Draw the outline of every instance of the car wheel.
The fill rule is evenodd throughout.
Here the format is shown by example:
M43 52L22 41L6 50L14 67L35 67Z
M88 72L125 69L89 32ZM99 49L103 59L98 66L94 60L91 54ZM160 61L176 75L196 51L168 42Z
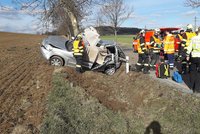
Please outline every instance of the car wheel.
M116 71L116 69L114 65L110 65L108 66L107 66L104 72L105 74L109 75L113 75Z
M50 65L57 66L63 66L64 64L64 62L62 58L58 56L54 56L50 58Z

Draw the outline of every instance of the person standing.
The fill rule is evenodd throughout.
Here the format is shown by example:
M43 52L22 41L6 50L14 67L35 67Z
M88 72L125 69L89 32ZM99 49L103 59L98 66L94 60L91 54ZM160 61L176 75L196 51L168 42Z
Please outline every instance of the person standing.
M198 35L193 37L191 40L191 41L188 47L187 46L186 57L187 55L186 60L191 62L190 69L190 73L189 71L190 77L190 83L191 81L190 89L192 89L194 93L195 92L200 93L200 26L198 29Z
M196 34L192 31L193 27L191 24L188 24L187 27L187 29L185 33L184 33L182 37L183 37L181 44L180 53L182 61L181 63L181 67L182 71L181 72L182 74L186 74L188 71L188 69L187 69L189 65L188 64L187 60L186 59L186 54L187 48L189 45L192 37L196 36Z
M166 35L163 41L164 45L164 52L166 55L167 61L169 64L170 69L172 69L173 71L174 65L174 57L175 49L174 44L175 40L173 35L168 31L166 31Z
M176 42L178 46L177 48L178 54L180 57L181 55L180 56L181 43L183 38L184 30L182 28L177 35L176 37L177 41Z
M138 50L138 61L136 65L136 71L138 71L138 72L142 71L142 67L143 69L143 73L145 74L149 74L149 59L148 50L145 44L145 30L141 30L140 32L140 36Z
M160 29L155 29L154 31L154 35L150 37L151 50L149 51L151 51L151 55L150 68L154 70L155 70L156 63L159 61L160 53L161 46L162 44L161 40L159 36L160 32Z
M84 49L84 45L82 40L82 36L80 33L75 39L73 43L73 54L76 60L76 71L80 73L82 73L83 69L82 71L82 62Z

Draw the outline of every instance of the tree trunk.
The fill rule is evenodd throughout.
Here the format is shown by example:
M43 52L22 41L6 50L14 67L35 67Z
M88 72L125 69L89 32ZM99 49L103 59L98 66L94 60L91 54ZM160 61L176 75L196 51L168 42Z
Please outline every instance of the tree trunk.
M117 29L114 29L115 39L116 43L117 41Z
M73 36L76 36L79 32L78 24L77 19L73 13L68 11L69 17L71 21L73 30Z
M71 24L73 31L71 31L71 35L74 36L76 36L79 32L78 24L77 19L73 12L69 11L68 9L64 8L65 11L68 15L70 19Z

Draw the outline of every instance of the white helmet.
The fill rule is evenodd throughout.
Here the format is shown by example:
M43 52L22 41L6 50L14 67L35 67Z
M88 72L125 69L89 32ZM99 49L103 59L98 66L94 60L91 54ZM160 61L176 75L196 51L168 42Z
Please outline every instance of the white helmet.
M187 29L193 29L193 28L192 24L188 24L187 27Z
M159 31L160 33L160 29L158 28L154 29L154 31L158 33Z
M143 28L140 32L140 34L146 33L145 32L145 30Z

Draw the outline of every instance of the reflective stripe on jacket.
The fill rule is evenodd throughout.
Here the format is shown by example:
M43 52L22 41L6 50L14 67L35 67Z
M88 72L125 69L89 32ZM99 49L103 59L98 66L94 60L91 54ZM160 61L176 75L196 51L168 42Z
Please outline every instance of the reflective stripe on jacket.
M191 42L187 48L187 52L186 52L188 56L191 54L191 57L200 57L200 35L196 36L191 39Z
M73 43L73 54L76 55L84 55L82 54L83 52L83 47L84 49L83 45L84 46L82 41L80 40L75 40Z
M164 52L168 54L173 54L175 51L174 46L174 42L175 40L173 35L171 34L167 35L164 39Z
M142 37L139 39L138 46L138 54L144 54L144 52L147 48L146 49L145 41L144 37Z
M152 37L154 41L155 42L151 42L151 43L153 46L152 45L153 49L153 53L159 53L160 52L161 44L161 40L158 38L154 36L152 36Z

